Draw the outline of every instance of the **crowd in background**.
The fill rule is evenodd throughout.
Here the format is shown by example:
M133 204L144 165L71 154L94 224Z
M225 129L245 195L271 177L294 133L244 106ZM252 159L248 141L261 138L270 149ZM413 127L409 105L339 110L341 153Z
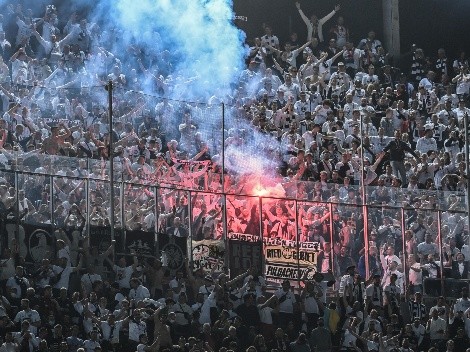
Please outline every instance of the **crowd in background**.
M464 148L470 76L466 54L450 59L442 47L428 57L415 45L406 57L392 58L372 30L356 43L351 38L339 5L324 17L305 14L297 2L298 20L306 23L308 40L301 44L295 32L282 44L269 24L263 27L264 33L250 41L246 68L233 84L233 94L190 103L171 100L171 93L192 83L174 74L170 51L146 52L136 43L123 52L112 51L122 32L102 29L78 13L60 19L54 5L39 14L13 3L4 8L0 22L0 167L5 170L0 180L0 210L3 221L16 220L30 224L52 224L57 230L56 253L49 253L33 267L28 266L19 249L23 244L11 239L3 254L1 277L3 294L0 301L0 351L334 351L466 351L470 335L470 301L465 287L453 303L440 296L430 310L423 304L423 293L439 297L441 277L468 279L469 246L463 196L468 189ZM273 239L317 243L316 277L300 277L297 283L283 281L281 287L269 287L260 267L236 277L193 270L188 259L184 268L173 273L156 258L133 258L132 264L116 256L113 242L103 254L89 244L86 224L162 233L199 240L221 240L226 232L260 235L266 241ZM115 191L115 222L110 224L109 158L114 160L115 179L126 183ZM113 126L110 134L106 84L113 81ZM393 205L407 208L403 225ZM74 239L63 235L60 228L76 228ZM366 202L371 206L366 220L360 206ZM337 292L333 300L325 292L334 284ZM17 180L11 171L24 172ZM261 157L251 162L253 151ZM400 58L402 70L394 66ZM437 209L445 209L439 220ZM107 266L113 273L100 272ZM367 186L365 200L361 188Z

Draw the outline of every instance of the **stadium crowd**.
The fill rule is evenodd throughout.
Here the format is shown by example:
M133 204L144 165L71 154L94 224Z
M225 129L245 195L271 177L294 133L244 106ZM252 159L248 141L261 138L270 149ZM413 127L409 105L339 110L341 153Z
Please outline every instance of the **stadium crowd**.
M0 315L1 351L320 351L468 351L470 332L470 301L466 287L455 302L440 296L440 277L467 279L470 253L462 195L468 190L464 149L470 76L465 52L452 61L442 48L428 58L419 47L412 47L408 58L401 58L402 71L393 65L399 60L390 56L372 30L355 46L338 5L326 17L306 16L297 2L299 19L307 25L307 43L299 43L295 32L283 46L268 24L261 36L252 40L246 69L240 74L231 96L190 103L168 99L176 91L183 93L193 82L174 75L170 52L144 52L136 42L120 52L113 50L122 32L101 28L75 12L62 19L53 5L39 15L12 3L5 8L0 21L0 102L3 116L0 122L0 200L1 219L36 224L52 224L56 230L56 253L48 253L32 268L21 254L22 242L12 238L2 255ZM87 224L153 232L199 240L223 240L224 231L260 235L264 238L319 243L315 276L270 286L258 267L230 279L226 273L194 271L188 258L183 268L172 273L160 259L133 256L132 264L117 255L114 242L102 254L88 242ZM263 170L263 175L243 172L237 154L249 158L253 140L260 155L276 163L276 170ZM125 181L125 187L116 191L114 223L110 223L109 158L114 158L115 180ZM105 83L113 81L113 126L110 134ZM422 301L427 279L426 292L437 297L431 310ZM404 229L393 205L407 208ZM70 240L59 229L76 228L78 234ZM325 294L331 284L338 289L333 299ZM365 202L371 206L366 220L360 207ZM259 208L258 190L266 197ZM12 171L19 171L25 175L16 180ZM220 192L229 194L225 205ZM222 109L228 122L222 126ZM365 200L360 187L367 187Z

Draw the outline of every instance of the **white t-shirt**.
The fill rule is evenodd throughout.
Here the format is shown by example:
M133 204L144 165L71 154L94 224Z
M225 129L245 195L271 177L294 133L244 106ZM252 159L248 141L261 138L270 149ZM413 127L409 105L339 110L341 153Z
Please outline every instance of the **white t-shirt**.
M423 280L422 275L422 271L419 263L414 263L409 270L409 280L412 284L417 285L418 285L422 284ZM411 269L412 268L419 269L419 271L415 271Z
M412 329L415 335L418 340L418 344L422 344L421 343L424 338L425 332L425 327L421 324L420 323L418 327L415 326L415 324L412 324Z
M259 314L260 318L260 322L266 324L273 324L272 315L272 313L274 309L268 306L261 309L261 305L262 304L258 305Z
M304 304L305 310L306 313L315 314L319 314L319 309L317 301L315 297L313 296L308 295L304 300Z
M353 283L353 278L351 275L347 274L345 275L343 275L340 280L339 290L339 294L342 295L344 294L345 289L347 286L351 286Z
M143 285L139 285L136 289L131 289L129 293L129 298L134 300L137 302L144 300L146 298L150 298L150 293L148 289L144 286Z
M430 278L437 278L438 276L438 268L440 268L440 262L438 261L434 261L434 264L427 263L422 266L428 271L429 277Z
M454 307L454 313L456 313L460 311L466 312L470 307L470 299L469 299L460 298L456 300Z
M468 75L464 75L464 77L463 79L459 79L456 84L456 94L468 94L468 93L470 89L470 79Z
M97 281L101 280L101 276L98 274L91 274L87 273L87 274L82 275L81 280L82 285L84 286L87 292L91 292L92 290L93 283Z
M205 299L211 294L214 288L214 287L212 284L211 286L201 285L198 292L203 294Z
M15 294L11 294L12 297L19 298L26 293L21 291L21 287L17 282L17 278L18 277L14 276L8 279L6 283L6 287L11 289L15 289L16 291L16 293ZM22 280L24 284L28 287L30 286L29 283L29 281L25 278L23 277L18 280Z
M30 309L29 311L22 310L17 313L14 319L14 323L20 323L24 321L24 320L28 320L32 323L40 322L41 320L38 312L35 310ZM31 323L30 326L30 330L35 336L37 333L37 327L32 324Z
M369 84L374 84L379 83L379 79L377 75L372 75L366 74L368 75L364 75L362 79L362 84L363 86L367 86Z
M137 323L133 321L129 321L129 340L136 342L140 342L140 335L146 333L146 324L143 320Z
M68 290L70 275L75 268L76 267L66 266L67 267L63 268L60 266L53 265L52 267L53 273L54 271L54 276L59 275L60 275L60 279L54 286L53 284L53 288L59 289L63 287L67 288Z
M293 313L293 306L295 302L295 295L290 290L286 292L281 288L274 293L280 301L281 297L285 296L285 300L282 301L284 302L279 302L279 311L283 313Z
M431 340L442 339L446 338L445 337L445 333L447 326L447 322L443 319L438 317L437 319L431 319L431 321L429 331L430 336Z
M94 352L95 348L97 347L101 347L98 341L86 340L85 339L83 346L86 352Z
M134 270L133 266L121 267L115 264L113 268L116 274L116 280L121 288L125 288L129 289L130 287L130 280L132 276L132 274Z
M356 342L357 338L351 334L349 330L345 330L344 335L343 343L342 346L346 348L350 348L356 346Z
M59 250L58 253L57 257L60 258L67 258L67 264L65 265L69 266L71 265L70 252L69 246L65 246L65 247Z
M174 304L173 304L171 308L170 309L171 312L175 312L175 324L180 325L186 325L190 324L190 320L186 317L188 316L192 316L193 312L192 308L187 304L185 303L182 304L178 302Z
M173 295L173 299L177 302L178 302L179 294L183 292L186 293L186 286L184 282L182 282L180 291L177 293L174 292ZM170 288L173 289L174 289L178 287L178 282L175 277L175 279L171 280L169 284Z
M123 320L118 320L120 321L115 321L114 326L111 328L110 324L106 321L101 321L102 340L110 341L112 343L119 343L119 333L121 329Z
M31 333L31 336L29 340L29 349L31 352L35 350L39 345L39 338L35 336L35 335ZM20 345L21 345L22 341L23 341L22 332L14 332L12 333L14 341ZM30 332L32 331L30 330L29 330Z
M215 293L213 291L205 301L201 308L200 312L199 323L202 324L207 323L211 323L210 314L210 308L215 307L216 307Z

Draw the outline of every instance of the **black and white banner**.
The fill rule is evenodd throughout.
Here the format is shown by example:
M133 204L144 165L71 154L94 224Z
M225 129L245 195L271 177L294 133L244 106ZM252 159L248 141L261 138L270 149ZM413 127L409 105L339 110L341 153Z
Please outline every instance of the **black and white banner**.
M90 226L90 246L96 246L101 254L103 252L110 246L111 242L111 231L110 227L98 226ZM116 242L116 247L118 253L124 250L122 240L122 229L114 229L114 235Z
M300 280L306 275L308 280L312 280L314 275L317 271L312 267L303 267L287 265L279 264L266 264L265 270L266 278L270 280L282 280L286 279L291 280Z
M224 271L224 267L225 247L224 242L219 240L204 240L200 241L192 241L192 252L193 270L197 270L202 268L205 272L209 272L220 273Z
M246 242L230 240L229 245L229 249L230 275L232 278L244 272L250 268L261 268L263 259L262 242Z
M233 240L247 242L259 242L261 238L260 237L260 236L248 234L238 233L233 232L229 232L227 235L227 237L229 240Z
M55 246L54 239L52 235L52 226L42 226L36 225L24 224L20 226L20 236L19 240L20 248L20 254L21 252L22 242L26 242L27 251L27 255L25 258L27 262L39 263L42 259L47 258L53 258L54 256ZM24 231L24 238L22 238L22 228Z
M154 234L150 232L140 231L126 231L126 243L125 248L127 253L133 250L139 255L148 256L155 256L155 238Z
M188 246L186 237L177 237L172 235L170 236L165 233L159 233L157 239L158 237L158 253L160 253L161 258L163 265L167 267L172 270L178 270L182 268L184 264L185 259L188 255Z

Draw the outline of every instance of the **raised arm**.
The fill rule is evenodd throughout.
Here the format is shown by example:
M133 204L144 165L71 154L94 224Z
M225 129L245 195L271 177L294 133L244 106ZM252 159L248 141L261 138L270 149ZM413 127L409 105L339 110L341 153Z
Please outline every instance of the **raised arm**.
M45 40L39 33L36 29L33 32L33 34L41 45L43 46L47 53L48 52L52 49L52 43Z
M382 152L378 154L375 162L370 168L372 171L375 171L385 155L385 152Z
M321 64L327 59L328 55L328 54L329 53L325 52L321 55L320 59L317 60L313 65L316 67L320 66L320 64Z
M270 211L269 207L265 206L263 208L263 212L267 217L269 221L274 222L276 219L275 215Z
M296 2L296 7L302 19L307 26L307 27L312 26L311 22L310 21L306 15L305 15L300 6L300 3L298 2ZM306 38L309 40L313 39L310 37L311 38Z
M299 48L295 50L296 53L300 53L310 45L312 41L310 41L312 40L308 41L303 45Z
M0 85L0 90L11 100L16 100L16 96L8 90L3 87L3 85ZM16 104L15 107L17 106Z
M284 70L283 69L274 57L273 56L273 61L277 70L282 74L284 73Z
M203 146L199 152L193 157L189 160L192 161L196 161L201 157L209 150L208 146ZM206 167L207 169L207 166Z
M131 250L131 252L130 252L133 256L133 262L132 267L135 272L137 265L138 267L138 260L135 250Z
M78 272L82 269L83 265L83 254L80 254L79 257L79 262L76 267L73 268L73 272Z
M340 9L340 4L336 5L334 9L328 14L319 20L319 24L322 25L324 24L334 16ZM323 38L321 38L321 41L323 41Z
M345 50L344 49L342 50L337 53L331 58L331 59L333 63L335 59L336 60L339 56L343 54Z
M278 54L281 54L282 52L282 50L280 50L268 44L266 44L266 47L275 52Z
M276 301L277 300L277 296L273 294L266 302L259 307L260 309L264 309L264 308L269 306L271 303Z
M231 286L240 280L244 279L248 274L249 276L249 270L247 270L247 271L239 275L233 279L229 281L226 282L226 285L230 287Z
M347 328L350 334L355 337L359 340L365 345L367 345L368 340L359 335L355 332L353 330L351 327L349 327Z
M195 282L196 284L196 279L193 274L192 269L193 268L190 268L189 258L187 256L185 259L185 266L186 272L188 279L193 287Z
M116 240L112 240L110 245L107 249L102 255L103 256L107 257L112 253L113 253L115 246Z

